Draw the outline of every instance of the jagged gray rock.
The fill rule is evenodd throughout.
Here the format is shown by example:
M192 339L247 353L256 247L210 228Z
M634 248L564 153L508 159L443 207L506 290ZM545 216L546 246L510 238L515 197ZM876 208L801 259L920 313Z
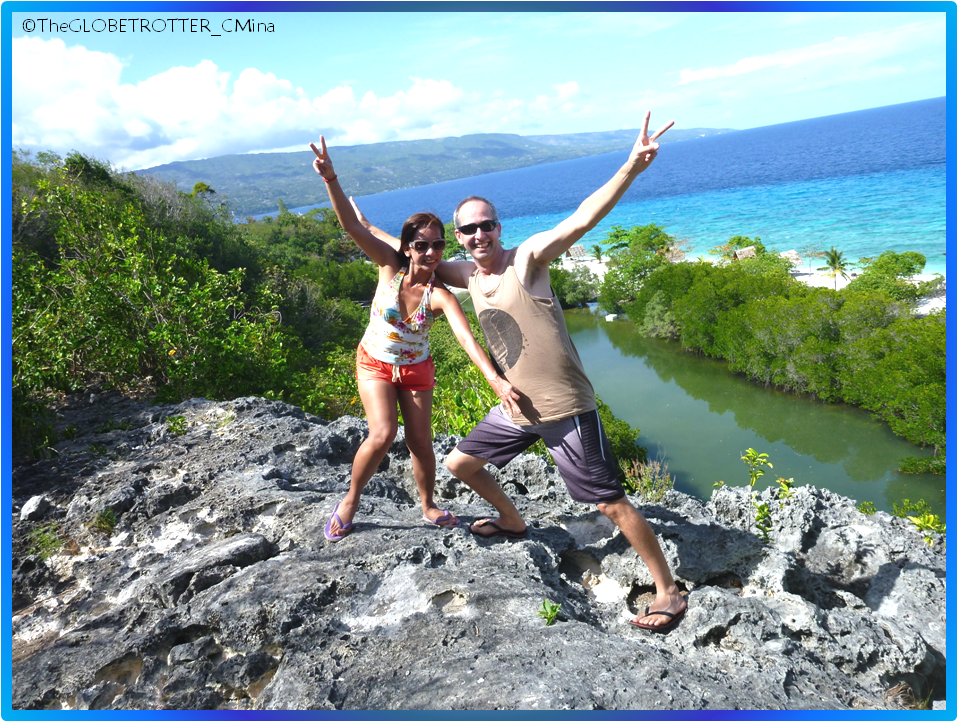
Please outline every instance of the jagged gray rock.
M525 541L479 539L463 528L444 530L423 523L402 432L363 497L354 532L338 545L324 541L322 526L348 486L351 458L366 432L365 422L347 416L329 424L292 406L253 397L218 403L198 398L175 406L152 406L111 394L71 399L61 411L60 425L79 429L52 457L14 470L14 533L13 706L18 709L836 709L894 707L904 688L940 703L945 689L945 560L942 541L930 547L908 522L880 512L866 517L847 499L820 489L800 486L783 506L766 490L776 526L768 545L753 534L748 488L718 488L708 504L673 491L659 505L641 504L680 583L689 593L689 613L669 635L651 635L626 623L652 599L652 579L620 533L594 508L571 502L556 471L540 457L522 455L497 475L533 528ZM43 522L57 521L65 545L46 561L31 551L29 532L39 524L17 514L30 498L42 495L53 504ZM468 522L489 514L488 505L439 467L438 500ZM547 627L537 614L544 598L561 604L558 623ZM440 461L457 440L436 438ZM183 434L165 419L177 416L187 423Z

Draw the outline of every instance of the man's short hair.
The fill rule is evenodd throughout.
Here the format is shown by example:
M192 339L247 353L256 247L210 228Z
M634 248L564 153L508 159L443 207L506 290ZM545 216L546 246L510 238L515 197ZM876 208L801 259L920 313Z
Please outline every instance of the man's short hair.
M484 203L491 209L493 218L489 220L494 220L498 222L498 214L495 205L487 199L483 197L473 195L462 200L457 206L453 214L453 224L456 229L458 229L460 225L459 220L459 211L465 204L474 201L478 201Z

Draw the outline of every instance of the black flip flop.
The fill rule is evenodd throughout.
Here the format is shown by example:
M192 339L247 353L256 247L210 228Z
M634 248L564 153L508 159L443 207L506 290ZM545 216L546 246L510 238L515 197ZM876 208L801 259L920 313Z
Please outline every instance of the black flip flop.
M646 606L645 613L641 616L645 617L653 615L662 615L671 618L668 623L661 625L652 625L642 624L634 620L629 621L630 625L653 632L663 633L673 628L681 620L685 613L687 607L677 613L672 613L664 611L654 611L650 612L650 608Z

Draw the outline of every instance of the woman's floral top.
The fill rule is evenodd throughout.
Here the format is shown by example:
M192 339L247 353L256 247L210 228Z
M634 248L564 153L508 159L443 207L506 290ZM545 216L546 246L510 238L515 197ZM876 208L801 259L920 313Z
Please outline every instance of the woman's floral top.
M377 360L395 365L410 365L424 361L429 355L428 335L434 319L430 303L436 275L431 276L419 305L406 319L402 319L399 307L399 290L407 269L401 269L388 285L379 288L371 305L371 318L361 342L367 353Z

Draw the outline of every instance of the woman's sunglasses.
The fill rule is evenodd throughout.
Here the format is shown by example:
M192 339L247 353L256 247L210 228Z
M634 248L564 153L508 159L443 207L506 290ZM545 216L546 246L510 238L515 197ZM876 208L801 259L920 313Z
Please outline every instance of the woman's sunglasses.
M430 246L439 252L443 252L445 250L447 243L445 239L438 239L431 242L423 240L418 240L411 243L412 248L419 253L426 253L430 247Z
M477 223L473 223L461 226L457 230L464 235L469 236L474 235L478 230L482 230L485 233L491 233L496 227L499 221L491 220L487 220Z

